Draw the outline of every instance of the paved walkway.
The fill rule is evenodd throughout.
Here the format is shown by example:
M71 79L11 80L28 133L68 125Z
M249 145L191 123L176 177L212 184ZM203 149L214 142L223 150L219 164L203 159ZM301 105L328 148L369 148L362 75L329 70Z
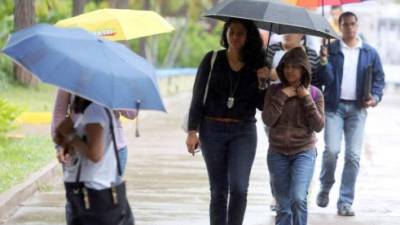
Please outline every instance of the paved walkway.
M179 127L181 118L187 108L189 95L183 94L167 100L169 114L142 112L140 123L141 138L134 138L134 123L125 124L126 135L129 140L129 162L127 168L126 177L128 188L128 196L136 218L136 225L208 225L208 183L205 167L200 153L193 157L186 153L184 142L186 136ZM331 203L325 210L315 206L315 197L318 190L318 179L322 149L322 137L319 146L319 156L311 191L309 225L328 225L332 224L351 225L391 225L400 224L400 196L399 192L400 180L400 153L399 149L400 143L400 93L387 95L384 102L378 108L370 110L366 131L366 141L357 190L355 208L357 216L349 218L337 217L335 207L338 185L335 185L331 195ZM64 190L59 179L52 188L39 192L20 206L15 214L4 225L47 225L64 224ZM259 123L259 146L252 172L247 211L244 225L269 225L274 223L274 214L269 210L270 196L265 158L267 142L263 132L261 123Z

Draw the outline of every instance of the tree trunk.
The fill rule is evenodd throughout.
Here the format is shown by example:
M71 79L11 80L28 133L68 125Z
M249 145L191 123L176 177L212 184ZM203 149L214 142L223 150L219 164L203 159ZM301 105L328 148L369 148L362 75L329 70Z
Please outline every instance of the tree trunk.
M14 27L16 31L25 28L29 27L35 24L35 8L34 4L35 0L14 0L15 5L14 14ZM16 80L22 84L28 86L37 86L38 81L30 72L14 63L14 75Z
M140 55L145 58L147 58L146 49L146 42L147 42L146 38L141 38L140 41L140 50L139 55ZM143 10L149 10L150 8L150 0L144 0L143 5Z
M84 7L87 1L88 0L73 0L73 16L79 15L83 13L84 11Z

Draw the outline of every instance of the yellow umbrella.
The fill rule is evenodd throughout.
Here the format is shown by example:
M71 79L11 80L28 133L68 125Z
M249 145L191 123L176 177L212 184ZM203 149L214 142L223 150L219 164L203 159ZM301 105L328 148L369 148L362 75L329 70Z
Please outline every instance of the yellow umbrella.
M63 27L77 27L85 29L94 33L95 35L100 36L106 39L115 41L120 40L126 40L148 36L163 33L170 32L174 29L167 21L154 11L119 9L100 9L73 17L67 19L61 20L56 23L56 26Z

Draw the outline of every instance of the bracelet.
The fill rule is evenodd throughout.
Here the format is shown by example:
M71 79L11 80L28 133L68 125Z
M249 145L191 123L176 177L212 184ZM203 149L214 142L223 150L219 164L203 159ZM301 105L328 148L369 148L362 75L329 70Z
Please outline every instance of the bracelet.
M320 60L320 65L324 66L328 64L328 60Z

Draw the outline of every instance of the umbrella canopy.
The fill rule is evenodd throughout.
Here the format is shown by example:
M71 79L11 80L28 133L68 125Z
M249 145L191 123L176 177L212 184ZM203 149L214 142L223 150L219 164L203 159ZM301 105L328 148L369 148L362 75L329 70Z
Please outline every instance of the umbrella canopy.
M252 20L260 28L268 30L278 34L293 33L300 33L328 38L338 38L338 36L325 18L317 14L310 12L303 8L285 4L262 0L226 0L216 5L205 13L204 16L221 20L226 21L231 18L235 18Z
M326 5L332 5L336 6L351 3L356 3L365 1L367 0L286 0L284 1L298 6L305 7L309 7L313 8L314 7L318 7Z
M127 40L169 32L173 31L174 29L167 21L154 11L120 9L100 9L73 17L67 19L61 20L56 23L56 26L63 27L70 27L81 28L93 32L96 36L100 36L106 39L115 41L118 40Z
M140 108L165 111L159 92L154 67L144 59L137 55L121 44L105 40L99 39L93 35L81 29L71 29L59 28L45 24L39 24L12 34L3 51L7 55L11 57L14 61L27 69L44 82L49 83L112 109L137 109L137 101L141 102Z

